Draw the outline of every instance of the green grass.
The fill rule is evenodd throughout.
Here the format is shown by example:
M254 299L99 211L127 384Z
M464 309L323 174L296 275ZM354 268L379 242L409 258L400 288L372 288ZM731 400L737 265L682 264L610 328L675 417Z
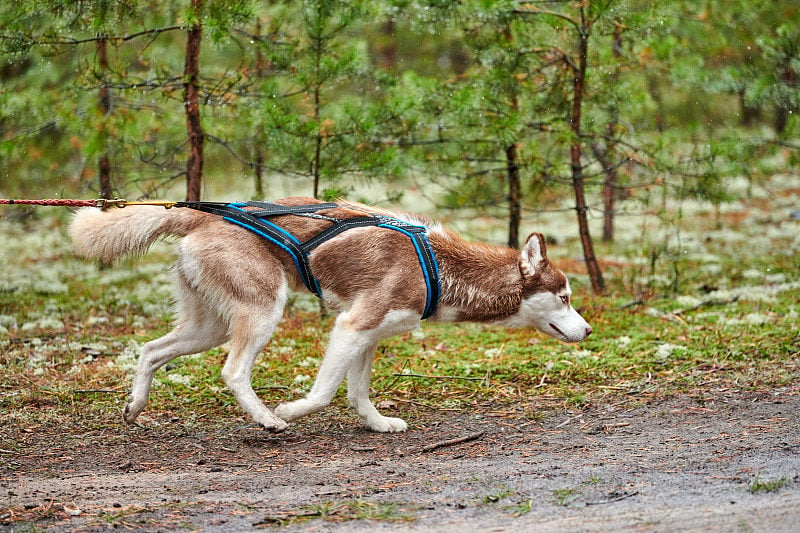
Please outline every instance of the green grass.
M578 488L562 488L560 489L553 489L551 492L554 498L555 503L560 506L567 506L575 500L580 493Z
M406 522L415 520L416 507L412 505L402 505L397 503L381 502L374 502L357 499L358 500L334 501L326 501L302 506L296 509L280 512L264 517L253 525L258 528L287 526L314 519L321 519L325 521L342 522L356 520L365 520L387 522Z
M583 487L595 485L601 482L603 479L598 476L592 476L584 481L579 486L573 487L565 487L551 490L555 503L560 506L568 506L582 496ZM525 505L523 507L516 512L524 511Z
M797 297L800 279L797 222L773 222L768 236L762 226L731 223L726 233L712 234L702 212L694 219L684 218L683 246L695 251L687 254L674 246L651 264L647 259L656 239L649 237L613 245L598 245L598 256L616 258L604 267L609 289L606 296L591 296L581 263L566 258L577 256L574 241L550 248L551 258L566 271L572 281L574 300L596 332L581 345L565 345L530 330L513 330L478 324L424 324L419 330L387 340L379 348L372 385L377 402L396 405L401 414L408 406L429 406L436 409L513 410L520 416L535 417L541 406L576 406L605 401L642 402L679 394L698 398L740 391L767 391L796 382L800 376ZM169 331L171 247L161 245L144 258L104 270L72 256L61 219L47 219L28 226L0 221L1 259L6 266L0 274L0 406L4 426L18 429L67 421L87 427L99 427L118 422L140 345ZM333 319L320 317L310 296L295 297L278 331L253 371L254 387L268 406L303 395L311 386ZM226 354L223 348L173 361L158 373L144 418L180 418L186 425L212 419L219 423L243 416L219 376ZM0 437L0 448L14 449L15 439ZM767 206L752 216L771 216ZM341 393L335 402L345 405Z
M492 493L485 495L482 500L482 504L489 504L496 503L502 500L514 495L514 491L507 488L503 487Z
M776 479L768 480L762 480L758 475L748 487L748 490L751 494L776 492L785 487L789 484L789 479L785 476Z
M533 500L529 499L517 503L512 505L504 506L503 509L510 512L513 516L517 517L522 516L532 511L535 507L536 504Z

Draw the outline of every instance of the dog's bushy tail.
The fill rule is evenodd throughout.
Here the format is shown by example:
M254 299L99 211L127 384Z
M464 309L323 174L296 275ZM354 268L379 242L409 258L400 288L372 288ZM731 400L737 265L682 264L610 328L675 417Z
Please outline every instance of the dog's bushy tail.
M143 254L160 236L185 236L201 222L206 215L193 210L184 208L167 209L157 206L133 206L124 208L115 208L104 211L96 208L84 208L76 212L69 229L76 253L87 258L96 258L109 263L115 259L134 254Z

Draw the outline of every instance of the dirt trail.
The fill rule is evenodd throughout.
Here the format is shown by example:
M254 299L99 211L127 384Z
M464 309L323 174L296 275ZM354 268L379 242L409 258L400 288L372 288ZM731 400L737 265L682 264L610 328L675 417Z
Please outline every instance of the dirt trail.
M125 431L118 427L79 431L42 428L34 433L20 432L19 449L0 454L0 527L11 531L33 526L51 531L99 531L117 527L156 532L165 530L242 531L279 527L284 531L538 531L800 531L800 430L796 417L800 403L800 388L793 388L761 395L731 395L702 402L684 397L637 407L611 404L572 412L552 411L530 421L512 412L475 414L422 411L408 416L412 429L401 435L378 435L354 428L354 420L336 408L293 426L290 432L276 436L244 426L210 430L172 423ZM423 450L435 442L443 445L431 451ZM457 443L444 442L465 437L473 439Z

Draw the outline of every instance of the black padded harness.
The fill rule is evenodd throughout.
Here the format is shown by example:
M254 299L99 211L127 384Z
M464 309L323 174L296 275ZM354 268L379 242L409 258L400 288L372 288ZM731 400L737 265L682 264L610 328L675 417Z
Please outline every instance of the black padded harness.
M318 282L312 273L309 255L316 247L345 231L355 228L373 226L394 230L404 234L410 238L416 251L425 280L427 291L426 303L422 318L427 318L436 313L441 288L437 261L426 235L426 228L387 216L370 214L360 217L339 219L318 214L317 211L341 207L334 203L324 203L294 206L287 206L266 202L223 203L211 202L177 202L174 207L186 207L221 216L227 221L247 229L270 241L288 253L293 260L304 284L312 293L321 298L322 292ZM291 215L303 216L330 221L332 225L303 242L283 228L267 220L269 217ZM247 210L244 207L257 208Z

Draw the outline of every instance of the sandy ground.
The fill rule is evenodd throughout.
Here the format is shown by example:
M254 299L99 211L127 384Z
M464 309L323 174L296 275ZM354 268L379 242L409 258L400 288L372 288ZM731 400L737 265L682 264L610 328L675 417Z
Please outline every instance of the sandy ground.
M724 394L702 400L680 397L639 406L619 402L573 411L541 411L532 419L512 410L475 413L403 409L412 429L399 435L374 434L359 428L351 415L335 407L295 424L289 432L275 436L246 425L209 429L175 420L149 423L143 428L39 428L35 431L19 431L18 448L0 454L0 528L12 531L99 531L111 529L241 531L275 528L285 531L705 531L800 531L800 428L796 417L800 403L800 387L759 394Z

